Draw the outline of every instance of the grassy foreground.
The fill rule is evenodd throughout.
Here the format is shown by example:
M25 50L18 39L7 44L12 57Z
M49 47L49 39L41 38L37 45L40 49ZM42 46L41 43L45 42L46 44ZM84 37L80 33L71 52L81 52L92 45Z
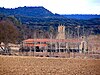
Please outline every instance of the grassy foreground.
M100 59L96 60L98 59L77 59L69 58L71 59L63 58L50 58L40 57L42 58L36 57L29 57L23 56L25 57L21 56L0 56L0 75L100 75Z

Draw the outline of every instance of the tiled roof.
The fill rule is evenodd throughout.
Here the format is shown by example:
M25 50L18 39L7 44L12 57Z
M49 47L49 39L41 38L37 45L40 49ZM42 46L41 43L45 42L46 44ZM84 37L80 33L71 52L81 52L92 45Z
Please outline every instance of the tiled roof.
M76 42L74 43L78 42L81 42L83 40L81 39L77 40L79 39L27 39L22 42L25 42L31 43L36 42L74 42L72 43Z

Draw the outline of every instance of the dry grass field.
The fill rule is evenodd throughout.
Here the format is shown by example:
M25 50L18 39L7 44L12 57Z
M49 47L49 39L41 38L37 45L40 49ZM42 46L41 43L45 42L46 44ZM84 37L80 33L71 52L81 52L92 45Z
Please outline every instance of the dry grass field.
M70 58L55 58L39 57L23 56L0 56L0 75L100 75L100 59L86 59Z

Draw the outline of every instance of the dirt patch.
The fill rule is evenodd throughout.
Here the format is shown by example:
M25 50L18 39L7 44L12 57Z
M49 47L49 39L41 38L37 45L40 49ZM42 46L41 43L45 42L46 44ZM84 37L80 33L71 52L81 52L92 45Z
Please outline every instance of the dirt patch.
M57 58L37 57L21 56L0 56L0 75L100 75L100 59L77 59L75 58L76 59L71 58L67 59L68 58Z

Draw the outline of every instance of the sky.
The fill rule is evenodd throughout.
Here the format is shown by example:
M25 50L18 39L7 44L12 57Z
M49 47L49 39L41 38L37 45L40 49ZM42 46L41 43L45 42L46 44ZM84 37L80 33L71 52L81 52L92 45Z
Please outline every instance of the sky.
M64 14L100 14L100 0L0 0L0 7L11 8L21 7L28 6L43 6L44 7L53 13Z

